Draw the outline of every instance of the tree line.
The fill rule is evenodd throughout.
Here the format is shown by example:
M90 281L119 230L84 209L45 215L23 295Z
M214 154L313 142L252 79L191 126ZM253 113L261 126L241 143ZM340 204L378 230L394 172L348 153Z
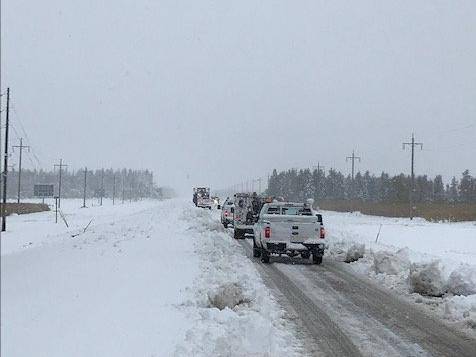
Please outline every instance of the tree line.
M281 196L289 200L302 201L308 198L313 198L317 201L322 200L359 200L373 202L410 202L411 176L402 174L392 176L384 172L377 176L367 171L363 174L358 171L353 180L350 175L345 175L336 169L331 169L327 172L320 170L301 169L301 170L292 169L279 172L275 169L269 179L267 194L274 196ZM476 177L471 176L469 170L465 170L459 179L453 177L450 182L445 184L441 175L431 178L426 175L415 176L414 202L419 203L444 202L454 203L458 202L467 203L476 203Z
M155 183L152 171L148 170L139 170L123 169L119 170L109 169L98 169L94 170L88 170L86 176L86 194L87 198L99 197L101 194L102 180L104 180L104 197L112 197L115 185L115 198L121 198L124 191L125 199L154 198L160 198L160 190ZM21 198L30 198L34 197L34 184L54 184L55 196L58 192L59 174L58 170L54 171L23 169L21 175ZM84 186L84 170L73 171L69 170L62 170L62 182L61 195L65 198L82 198ZM18 190L18 171L13 170L8 172L7 189L7 198L16 198Z

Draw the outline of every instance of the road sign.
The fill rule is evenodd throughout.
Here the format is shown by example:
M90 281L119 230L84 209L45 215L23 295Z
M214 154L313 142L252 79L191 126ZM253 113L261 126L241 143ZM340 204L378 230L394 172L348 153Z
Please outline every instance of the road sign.
M34 187L34 196L43 198L46 197L53 197L54 193L54 185L50 184L35 184Z

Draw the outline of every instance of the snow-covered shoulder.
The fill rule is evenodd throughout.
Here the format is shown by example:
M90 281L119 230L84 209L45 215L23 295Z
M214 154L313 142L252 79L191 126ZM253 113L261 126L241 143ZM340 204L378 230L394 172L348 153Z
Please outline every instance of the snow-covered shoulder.
M358 213L342 213L327 211L323 213L329 238L329 253L333 258L350 263L353 269L369 276L389 288L423 306L446 320L467 331L476 334L476 222L452 223L433 223L420 219L410 219L369 216Z
M102 207L81 208L81 201L63 200L62 210L69 227L62 221L55 225L53 211L9 218L8 232L2 236L2 336L1 354L7 356L47 356L51 357L76 356L199 356L296 355L300 346L282 312L265 287L250 261L242 254L241 247L224 233L214 212L195 208L190 203L179 200L136 202L113 206L109 201Z

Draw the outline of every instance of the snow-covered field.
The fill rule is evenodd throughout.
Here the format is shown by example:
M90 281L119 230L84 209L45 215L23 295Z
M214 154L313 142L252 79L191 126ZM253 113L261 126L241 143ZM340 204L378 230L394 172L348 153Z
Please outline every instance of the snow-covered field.
M8 218L8 232L2 235L2 312L2 355L9 356L207 356L212 355L245 356L298 355L301 350L300 342L292 335L293 326L283 318L283 312L268 291L251 263L241 251L241 247L229 237L211 212L194 208L190 203L178 200L137 202L113 206L107 201L104 206L82 209L80 200L64 200L62 206L69 228L61 221L55 225L53 211ZM83 231L92 219L89 229Z
M353 257L364 256L351 264L354 269L373 278L389 288L419 304L457 326L476 332L476 222L454 223L431 223L421 219L409 219L369 216L358 213L343 213L324 211L323 213L330 243L330 255L339 260L353 260ZM427 295L442 295L437 297Z

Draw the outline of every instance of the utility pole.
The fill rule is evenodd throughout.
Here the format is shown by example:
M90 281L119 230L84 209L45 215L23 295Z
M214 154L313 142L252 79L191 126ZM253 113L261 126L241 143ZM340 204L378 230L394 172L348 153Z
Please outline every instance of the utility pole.
M104 205L103 204L104 188L104 168L102 169L101 178L101 182L100 199L100 206Z
M6 114L6 118L5 141L4 159L3 182L3 194L2 203L3 201L2 210L2 227L1 231L6 231L6 212L7 190L7 185L8 163L8 158L9 136L9 108L10 92L10 88L7 88L7 95Z
M115 201L116 187L116 177L114 172L113 177L113 188L112 201L113 205L115 205Z
M22 163L22 153L23 149L28 149L29 152L30 148L31 147L23 145L22 138L20 138L20 145L12 146L13 150L18 147L19 151L19 163L18 182L18 188L17 199L17 203L20 203L21 195L21 183Z
M412 133L411 141L410 143L406 142L402 143L402 149L405 150L406 146L411 146L411 189L409 197L410 199L410 218L412 221L414 214L414 193L415 189L414 176L414 152L415 146L419 146L422 151L423 143L417 143L415 142L414 133Z
M85 167L84 172L84 177L83 194L83 204L82 208L86 208L86 198L87 180L87 167Z
M354 176L355 160L361 161L361 158L356 156L355 157L354 149L352 152L352 156L348 157L346 157L346 162L350 159L352 162L352 179L351 186L352 193L351 191L352 197L353 199L354 197L355 190L354 187Z
M361 158L356 156L355 155L354 150L352 153L352 156L348 157L346 157L346 163L350 158L352 162L352 183L354 180L354 174L355 160L361 161Z
M62 159L61 158L59 164L55 164L54 167L59 167L59 177L58 196L58 208L62 207L61 206L61 197L62 179L62 171L63 167L67 167L69 165L64 164Z

